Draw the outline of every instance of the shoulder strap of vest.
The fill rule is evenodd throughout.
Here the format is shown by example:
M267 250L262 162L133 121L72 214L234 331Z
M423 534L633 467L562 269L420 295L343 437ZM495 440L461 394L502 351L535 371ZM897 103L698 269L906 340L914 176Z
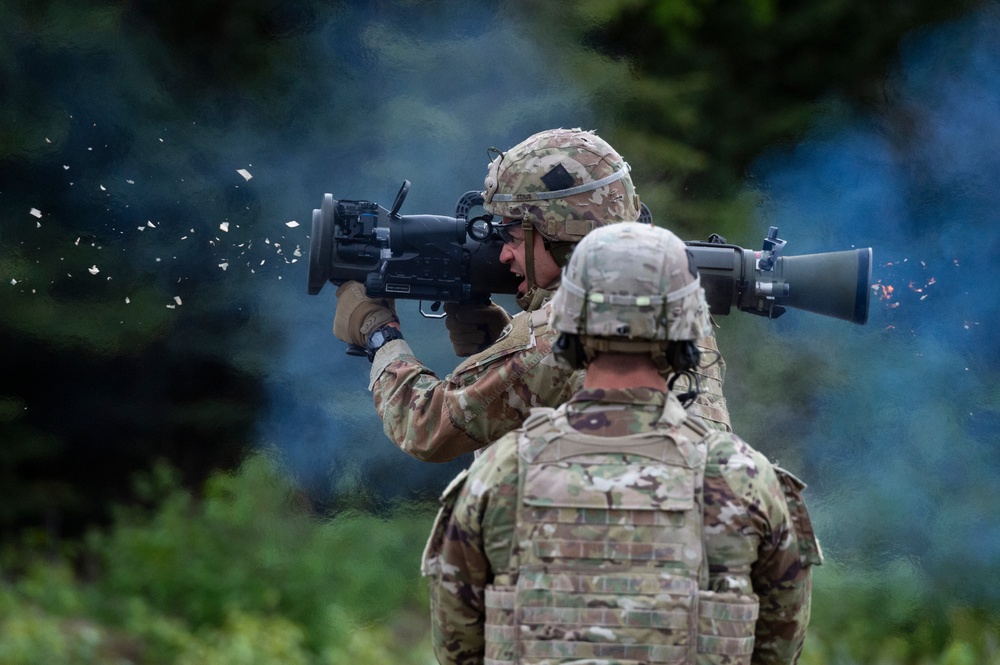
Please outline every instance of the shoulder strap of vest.
M712 431L703 420L699 417L689 414L680 427L685 434L693 441L697 443L707 438Z
M695 448L709 437L713 430L700 418L689 414L680 425L682 431L692 442ZM702 564L698 572L699 589L704 590L708 589L709 577L708 547L702 547ZM707 454L699 454L700 463L695 480L704 488L704 476L707 459ZM704 495L702 492L702 513L699 517L698 530L704 535ZM707 446L705 452L707 453Z
M523 460L530 462L548 445L552 438L559 435L559 431L553 425L553 416L557 409L546 407L533 407L530 411L522 426L523 430L518 439L518 456ZM546 428L550 430L552 436L544 436Z
M523 437L529 439L533 438L539 435L543 429L553 423L553 416L557 409L546 407L532 407L523 423L524 434Z

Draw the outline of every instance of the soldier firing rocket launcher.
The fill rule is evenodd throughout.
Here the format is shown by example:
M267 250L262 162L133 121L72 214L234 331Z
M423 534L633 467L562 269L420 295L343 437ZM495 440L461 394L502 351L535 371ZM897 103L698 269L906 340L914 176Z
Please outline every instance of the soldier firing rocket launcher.
M516 294L518 280L499 259L502 242L494 229L495 218L483 208L480 192L466 192L457 203L455 217L398 214L411 184L405 180L390 211L370 201L338 200L325 193L321 206L313 211L308 277L308 293L317 295L327 281L337 284L352 280L364 283L368 296L434 302L431 308L435 313L443 302L487 301L491 294ZM778 238L778 227L771 227L760 251L727 244L725 239L714 234L707 242L686 242L699 272L712 315L727 315L732 308L774 319L791 307L860 324L867 323L872 265L872 248L785 257L786 241ZM644 205L641 221L651 222L649 211ZM433 318L444 315L425 312L421 304L420 313Z

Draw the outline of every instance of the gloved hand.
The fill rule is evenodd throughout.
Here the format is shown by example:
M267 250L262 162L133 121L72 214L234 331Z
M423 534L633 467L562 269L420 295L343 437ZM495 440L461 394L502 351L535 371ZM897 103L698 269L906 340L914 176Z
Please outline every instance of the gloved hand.
M456 354L461 357L467 357L484 350L494 343L512 317L501 307L491 302L486 304L446 302L444 306L446 317L445 323Z
M340 340L364 347L370 334L387 323L398 322L393 299L370 299L365 293L364 285L355 281L349 281L342 284L337 291L337 303L333 328L334 335Z

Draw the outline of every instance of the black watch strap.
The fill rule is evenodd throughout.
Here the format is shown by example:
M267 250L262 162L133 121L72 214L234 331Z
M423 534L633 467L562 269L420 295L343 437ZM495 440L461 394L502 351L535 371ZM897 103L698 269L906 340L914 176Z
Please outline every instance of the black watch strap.
M365 348L369 361L373 362L376 353L379 349L390 341L398 339L403 339L403 334L398 328L387 324L375 330L368 338Z

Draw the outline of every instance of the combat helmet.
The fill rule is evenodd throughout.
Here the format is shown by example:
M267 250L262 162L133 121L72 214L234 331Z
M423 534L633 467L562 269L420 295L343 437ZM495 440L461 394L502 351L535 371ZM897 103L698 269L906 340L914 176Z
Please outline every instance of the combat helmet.
M548 129L533 135L492 160L484 184L484 208L494 215L519 221L524 231L529 286L536 287L533 272L533 233L536 229L546 241L546 246L559 266L565 265L573 245L594 229L610 223L638 220L642 210L629 173L630 167L610 145L593 132L576 129Z
M550 325L561 334L556 346L557 358L575 368L586 364L596 352L650 353L662 374L687 372L697 365L698 357L696 342L711 330L708 307L693 258L683 241L670 231L647 224L632 222L602 227L587 235L576 247L563 275L561 285L552 300Z

